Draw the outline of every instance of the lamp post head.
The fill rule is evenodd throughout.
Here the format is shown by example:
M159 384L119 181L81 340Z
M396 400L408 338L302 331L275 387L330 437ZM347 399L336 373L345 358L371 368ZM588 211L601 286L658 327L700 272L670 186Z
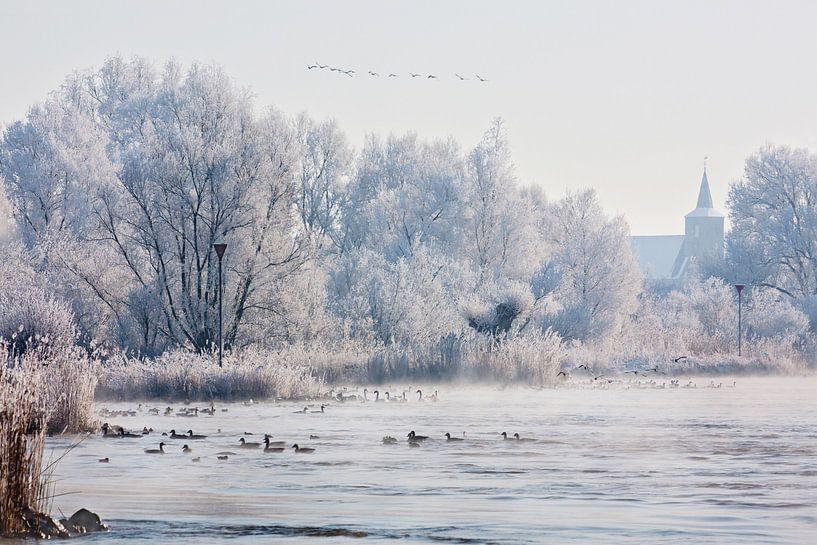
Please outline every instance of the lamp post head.
M221 261L225 252L227 245L226 243L215 243L217 244L213 244L213 246L217 254L219 261Z
M743 284L735 284L735 288L737 291L739 295L740 295L745 287L745 285Z

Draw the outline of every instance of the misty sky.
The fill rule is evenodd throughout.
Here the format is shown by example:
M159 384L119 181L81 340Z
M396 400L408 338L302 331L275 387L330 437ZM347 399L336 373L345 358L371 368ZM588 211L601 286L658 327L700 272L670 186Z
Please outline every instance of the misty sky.
M682 1L485 2L305 1L280 2L122 1L25 2L4 0L0 7L0 124L18 119L75 69L99 66L106 56L139 54L161 63L171 57L186 63L196 60L221 64L241 84L253 88L259 107L271 104L292 114L304 110L317 117L335 117L359 149L366 132L416 132L424 137L454 136L464 147L474 146L494 116L505 118L520 183L541 185L550 196L559 197L567 189L594 186L608 212L625 214L635 234L683 233L683 214L694 208L704 155L709 156L709 177L716 206L724 210L728 183L741 175L744 158L768 142L817 149L817 73L815 69L817 2ZM400 73L400 78L349 77L305 68L314 61L358 70ZM438 80L408 78L411 71L441 76ZM476 73L491 80L484 85L472 80ZM472 81L458 82L453 72L469 76Z

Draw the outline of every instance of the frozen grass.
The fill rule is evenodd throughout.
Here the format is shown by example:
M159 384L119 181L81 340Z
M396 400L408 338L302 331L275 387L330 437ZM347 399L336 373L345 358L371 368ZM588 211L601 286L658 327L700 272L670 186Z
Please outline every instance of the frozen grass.
M217 367L217 354L178 350L170 351L154 359L129 357L119 354L104 362L96 393L98 398L119 399L182 399L186 400L293 399L318 396L326 390L325 385L331 383L377 383L405 379L455 380L459 379L504 381L542 386L552 384L562 363L563 353L558 335L547 333L509 339L498 344L486 335L472 334L461 337L448 337L429 347L421 348L390 347L368 350L354 344L302 346L292 346L273 351L252 348L225 354L223 368Z
M361 380L371 383L380 383L406 379L417 380L464 380L505 382L535 386L545 386L553 383L562 364L564 356L560 338L551 332L506 338L498 343L491 336L470 332L461 336L449 336L428 347L386 347L373 351L365 360L364 366L358 375Z
M315 375L307 352L297 349L288 349L274 352L250 349L224 354L223 367L218 367L217 354L208 353L202 354L180 349L167 352L155 359L128 357L120 354L113 357L105 363L97 390L97 397L119 399L143 399L228 400L239 399L300 398L318 395L324 382Z

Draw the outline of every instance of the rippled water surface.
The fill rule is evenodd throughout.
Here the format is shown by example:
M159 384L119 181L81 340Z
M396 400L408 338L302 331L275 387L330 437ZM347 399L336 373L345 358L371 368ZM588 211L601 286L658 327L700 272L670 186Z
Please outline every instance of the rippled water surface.
M163 439L156 434L136 439L87 438L65 456L57 470L57 496L54 507L68 514L81 506L99 512L112 528L111 533L87 538L87 542L174 543L334 543L404 539L421 543L817 543L817 379L739 379L735 388L593 390L563 389L538 391L440 387L440 402L382 403L332 403L323 414L292 414L304 404L283 403L229 404L226 412L192 418L148 414L106 419L129 429L188 430L210 436L200 441L167 440L167 455L148 455L143 452ZM314 454L270 453L237 447L244 431L248 441L261 441L264 435L317 449ZM410 448L404 438L410 429L431 437L419 448ZM533 441L502 441L501 431L516 432ZM71 440L63 438L48 443L56 457ZM135 409L137 404L99 403L96 408ZM398 437L398 445L381 444L383 435ZM461 442L445 442L444 432L466 439ZM236 452L226 460L216 459L219 451ZM191 455L180 452L185 441L195 449Z

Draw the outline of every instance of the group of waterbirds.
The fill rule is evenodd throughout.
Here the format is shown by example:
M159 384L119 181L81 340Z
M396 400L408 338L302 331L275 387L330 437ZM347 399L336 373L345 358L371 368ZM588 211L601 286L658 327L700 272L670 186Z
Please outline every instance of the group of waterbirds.
M574 386L589 386L593 388L622 388L626 389L635 388L645 388L666 389L683 388L687 389L698 387L696 382L692 380L671 379L667 380L667 372L656 366L650 368L634 369L624 372L622 376L602 374L586 364L580 364L572 369L559 371L556 377ZM688 360L687 356L672 357L672 363L680 363ZM723 387L723 383L716 384L713 380L705 388L718 388ZM734 381L726 387L733 388L737 385Z
M346 393L348 389L344 388L343 390L337 393L331 392L331 397L336 400L342 403L358 401L364 403L372 402L381 403L408 403L407 390L403 390L401 395L393 395L388 391L384 391L383 395L378 389L371 390L371 394L375 397L372 400L369 396L370 392L368 388L364 388L362 393ZM439 395L436 389L431 396L424 397L422 389L418 389L414 392L417 396L416 402L424 402L426 401L435 402L439 401Z
M247 450L263 448L263 452L270 453L280 453L285 451L287 442L279 440L272 441L273 436L265 433L263 442L251 442L242 437L238 439L238 448ZM103 438L138 438L146 436L153 432L152 428L145 427L140 433L127 432L122 426L113 426L105 422L101 428ZM177 433L174 428L169 431L162 433L162 437L172 440L201 441L207 439L207 435L195 434L191 428L185 433ZM158 448L150 448L144 449L144 454L166 454L165 448L169 445L164 439L158 444ZM307 447L301 447L297 442L289 447L299 454L309 454L315 452L315 448ZM224 451L216 453L217 460L228 460L230 455L235 455L235 452ZM180 449L184 454L191 454L194 450L185 442ZM102 463L109 463L111 458L98 459ZM197 462L201 461L201 457L196 457L191 460ZM310 439L319 439L317 435L310 435ZM245 435L253 435L250 433L245 431Z
M351 77L355 77L358 72L352 69L339 68L317 62L307 65L307 70L326 70ZM394 72L384 73L369 70L364 73L369 77L400 78L400 74ZM404 74L412 79L420 78L428 80L441 79L442 76L431 74L426 74L411 72ZM473 78L462 75L458 73L452 74L460 81L467 81L474 79L482 83L488 82L488 79L476 73Z
M418 447L425 442L430 439L430 436L417 434L413 429L405 436L409 447ZM499 435L503 441L518 442L534 442L536 439L521 437L518 432L511 435L504 431ZM462 437L454 436L450 432L446 432L443 436L446 442L460 443L466 441L465 432L462 433ZM398 440L392 436L388 435L383 437L382 443L388 445L398 444Z

